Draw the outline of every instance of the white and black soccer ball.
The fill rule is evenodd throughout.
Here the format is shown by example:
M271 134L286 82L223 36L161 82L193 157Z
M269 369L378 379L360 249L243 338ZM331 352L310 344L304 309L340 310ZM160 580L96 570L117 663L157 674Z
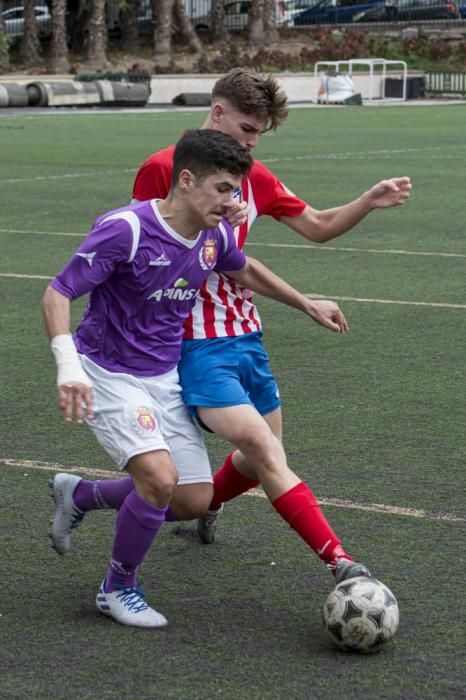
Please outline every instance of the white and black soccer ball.
M395 635L399 624L399 610L396 598L386 585L374 578L362 577L356 577L340 582L326 599L323 610L323 621L324 627L334 644L343 650L367 653L377 651Z

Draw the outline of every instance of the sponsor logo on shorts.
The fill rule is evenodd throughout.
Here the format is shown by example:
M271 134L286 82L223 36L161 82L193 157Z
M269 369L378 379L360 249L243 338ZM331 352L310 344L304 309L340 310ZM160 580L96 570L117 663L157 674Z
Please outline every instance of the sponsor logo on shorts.
M211 270L215 266L217 259L218 255L217 248L217 244L215 239L206 239L204 243L203 247L200 251L199 256L199 261L202 269L207 270Z
M155 431L157 427L157 422L150 409L146 407L138 407L132 416L133 425L136 431L140 434L151 433Z

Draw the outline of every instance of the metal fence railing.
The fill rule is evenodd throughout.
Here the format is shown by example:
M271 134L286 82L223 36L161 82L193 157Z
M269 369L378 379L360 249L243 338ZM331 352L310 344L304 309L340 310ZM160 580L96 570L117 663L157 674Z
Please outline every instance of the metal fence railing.
M424 80L425 95L460 95L466 99L466 73L462 72L449 71L434 71L425 73Z

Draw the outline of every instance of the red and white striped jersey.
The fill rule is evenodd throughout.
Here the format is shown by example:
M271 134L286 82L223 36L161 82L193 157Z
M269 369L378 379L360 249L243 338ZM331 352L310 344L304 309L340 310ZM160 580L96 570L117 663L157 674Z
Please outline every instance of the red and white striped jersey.
M200 339L230 336L237 336L260 330L261 324L258 311L253 301L253 293L230 279L226 275L213 272L203 285L191 315L185 324L185 339ZM249 207L248 220L234 230L239 249L244 247L250 228L257 217L264 215L269 215L278 220L283 216L293 217L301 214L307 204L292 194L277 177L261 163L255 160L248 176L243 178L241 188L236 194L239 201L246 201ZM133 187L133 198L143 200L166 197L170 188L172 175L174 146L170 146L149 157L138 171Z

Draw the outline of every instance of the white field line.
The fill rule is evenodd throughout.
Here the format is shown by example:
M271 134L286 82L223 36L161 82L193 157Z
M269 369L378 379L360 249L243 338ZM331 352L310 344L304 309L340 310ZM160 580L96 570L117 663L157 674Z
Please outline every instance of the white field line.
M11 273L0 273L0 277L12 278L29 279L35 279L48 280L52 279L50 276L36 275L21 274Z
M94 176L99 177L103 175L117 175L131 173L135 173L138 168L129 168L125 169L119 169L102 171L71 173L66 173L55 175L47 175L19 178L12 178L0 180L0 184L16 184L30 182L39 182L43 181L69 179L89 178Z
M413 153L440 152L439 155L430 155L429 158L454 158L465 157L457 150L465 147L457 144L449 147L438 146L434 147L387 149L371 150L359 152L342 152L288 156L265 158L261 161L265 163L271 163L297 161L363 159L373 157L379 157L387 158L402 154ZM0 180L0 184L16 184L28 182L38 182L51 180L87 178L132 173L136 172L137 168L123 168L101 171L66 173L55 175L47 175L19 178L9 178ZM444 151L452 149L456 152L451 155L445 154Z
M405 301L401 300L374 299L366 298L359 298L346 296L324 295L308 293L305 296L316 299L326 299L338 301L349 301L365 303L372 303L392 305L401 305L416 306L435 307L457 309L466 309L466 304L457 304L438 302Z
M372 249L352 247L329 246L325 244L321 245L303 244L249 242L245 245L250 246L276 248L288 248L304 250L311 250L341 252L348 252L378 254L403 255L438 257L466 258L466 254L422 251L412 251L401 249ZM10 229L4 229L0 228L0 233L9 234L29 234L45 236L54 236L75 237L84 238L88 232L79 233L74 232L53 232L32 230Z
M306 293L305 296L316 299L329 299L337 301L349 301L367 303L376 303L390 305L400 305L448 308L455 309L466 309L466 304L458 304L438 302L407 301L403 300L395 300L360 298L347 296L325 295L310 293ZM10 273L0 273L0 277L11 278L30 279L51 280L53 277L38 275L33 275Z
M437 521L460 522L465 522L466 519L450 513L431 513L422 509L407 508L380 504L371 504L357 503L346 499L330 498L318 498L319 504L353 510L357 510L392 515L396 515ZM119 472L110 470L88 468L77 466L67 467L56 463L40 462L29 460L19 460L0 458L0 466L9 466L16 467L22 470L40 470L82 474L86 476L110 479L119 478ZM260 489L253 489L242 495L263 498L267 498L266 494Z
M6 229L0 229L0 233L15 234L24 234L45 235L54 236L77 237L84 238L87 234L86 232L82 233L58 232L51 232L32 230Z
M247 241L246 246L251 246L275 248L290 248L326 251L334 251L381 254L400 255L425 256L434 257L443 257L466 258L466 254L456 253L417 251L412 251L401 249L370 249L364 248L328 246L327 244L317 245L302 244L280 243L274 243L252 242Z

